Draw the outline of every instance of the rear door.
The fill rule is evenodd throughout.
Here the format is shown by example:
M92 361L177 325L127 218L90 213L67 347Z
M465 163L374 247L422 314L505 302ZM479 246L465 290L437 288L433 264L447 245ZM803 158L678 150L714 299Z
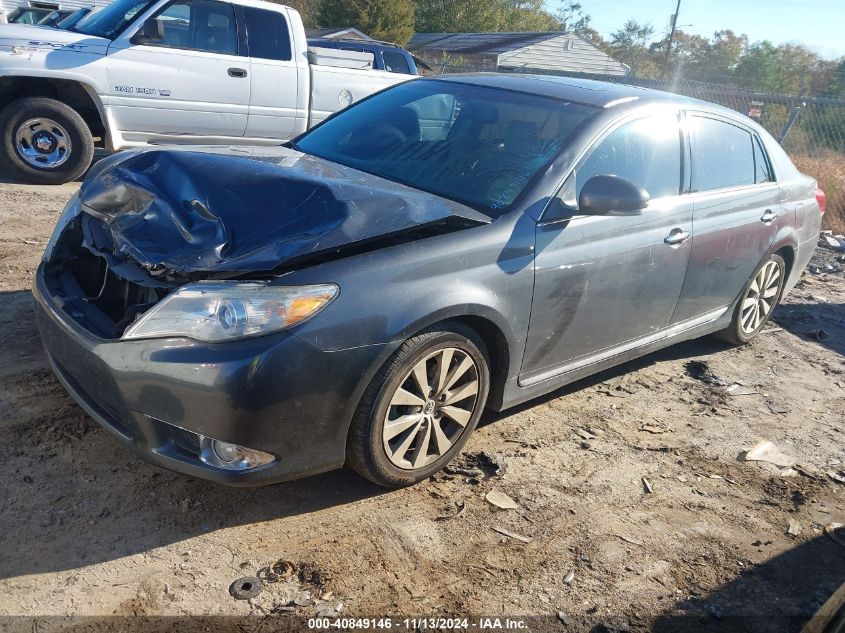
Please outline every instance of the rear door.
M684 140L677 112L638 118L622 123L597 144L571 175L537 227L535 265L535 287L529 331L520 383L526 385L599 361L662 336L673 314L683 284L689 258L692 223L692 201L684 194L686 169L683 154ZM577 198L584 183L594 175L619 175L647 189L652 199L641 215L621 217L577 215Z
M732 304L770 248L782 218L779 186L774 180L770 162L756 133L735 120L704 112L689 112L687 118L691 139L693 222L694 235L690 263L683 289L672 322L677 323L722 310Z
M308 71L306 66L294 62L290 24L287 15L282 9L273 10L242 6L246 30L251 71L250 78L251 93L249 117L245 136L255 138L289 139L297 133L297 105L300 101L299 89L307 83L299 75Z
M165 5L152 16L158 23L158 37L147 37L131 29L115 40L109 48L107 67L110 107L118 127L127 140L144 140L146 136L158 134L166 135L243 136L247 122L250 88L248 76L248 58L240 55L235 10L231 3L214 0L175 0ZM133 139L132 132L146 133Z

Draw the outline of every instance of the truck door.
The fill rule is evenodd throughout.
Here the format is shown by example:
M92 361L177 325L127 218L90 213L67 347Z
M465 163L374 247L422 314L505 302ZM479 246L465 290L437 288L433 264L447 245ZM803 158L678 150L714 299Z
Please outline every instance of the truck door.
M290 27L285 14L279 10L270 10L243 6L251 71L250 77L251 93L249 116L245 136L253 138L289 139L301 130L297 128L297 106L300 100L299 90L306 82L300 80L300 73L307 73L307 68L294 62ZM301 112L300 117L307 116L307 112Z
M234 7L231 3L214 0L175 0L162 7L146 21L134 25L109 47L107 70L109 80L110 106L117 125L127 141L143 141L154 135L243 136L247 123L250 94L249 59L241 53Z

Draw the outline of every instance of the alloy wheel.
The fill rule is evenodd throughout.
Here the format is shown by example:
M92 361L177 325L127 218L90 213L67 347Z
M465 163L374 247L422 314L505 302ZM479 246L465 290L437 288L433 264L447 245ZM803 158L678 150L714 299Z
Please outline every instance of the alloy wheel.
M385 417L382 438L385 452L391 463L402 470L414 470L424 467L440 458L455 444L471 420L478 402L479 386L479 372L477 364L467 352L452 346L434 351L416 363L405 376L391 397Z
M767 262L756 275L743 300L741 310L741 324L742 332L746 335L750 335L760 328L773 308L782 284L782 270L779 262L773 259Z
M52 169L60 166L67 161L71 154L71 141L67 131L55 121L47 118L34 118L26 121L19 126L15 135L15 146L18 153L25 162L34 167L41 169Z

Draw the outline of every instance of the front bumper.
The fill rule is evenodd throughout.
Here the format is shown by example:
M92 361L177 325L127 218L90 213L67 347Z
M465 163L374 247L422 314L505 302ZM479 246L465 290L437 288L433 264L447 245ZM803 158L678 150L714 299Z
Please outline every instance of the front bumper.
M61 303L48 296L41 267L34 282L37 323L50 364L67 391L97 421L137 455L154 464L192 476L232 485L262 485L293 479L341 467L345 459L346 433L364 381L383 349L377 346L334 352L320 351L290 332L219 344L207 344L185 339L105 340L94 337L61 311ZM183 445L172 426L270 453L278 458L270 464L249 471L228 471L208 466Z

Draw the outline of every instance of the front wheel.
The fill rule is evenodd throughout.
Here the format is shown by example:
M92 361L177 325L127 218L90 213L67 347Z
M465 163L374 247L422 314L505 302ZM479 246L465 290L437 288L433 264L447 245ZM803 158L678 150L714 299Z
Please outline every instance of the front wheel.
M38 184L62 184L79 178L88 168L92 162L94 149L91 133L83 118L70 107L54 99L41 97L27 97L13 101L0 111L0 133L2 137L0 156L7 170L15 177L27 182Z
M756 271L744 289L742 296L735 310L731 324L716 335L728 342L739 345L747 343L758 334L771 317L773 311L780 300L785 282L786 270L785 260L779 255L775 254L769 257Z
M384 487L401 487L419 482L445 466L461 449L477 424L486 403L490 380L489 362L485 345L476 332L460 322L445 321L423 331L405 342L377 374L363 396L352 423L347 444L347 463L362 476Z

